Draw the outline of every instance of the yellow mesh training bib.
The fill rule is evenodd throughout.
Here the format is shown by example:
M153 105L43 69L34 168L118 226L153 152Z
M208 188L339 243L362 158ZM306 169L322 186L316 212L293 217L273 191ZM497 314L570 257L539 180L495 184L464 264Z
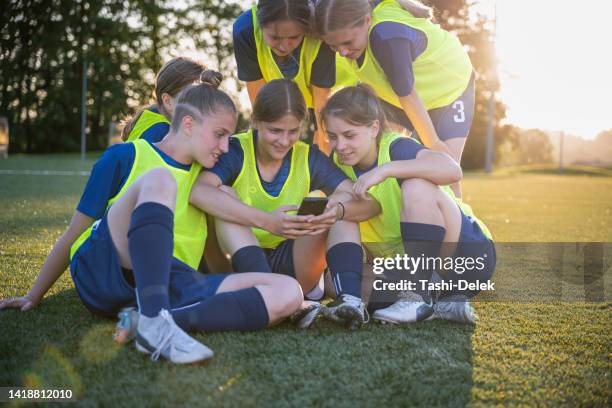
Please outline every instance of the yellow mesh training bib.
M170 121L167 120L166 117L158 113L145 109L140 116L137 121L129 135L126 141L129 142L136 140L140 138L144 132L154 125L160 123L165 123L170 125Z
M372 13L372 22L369 33L379 24L385 22L391 22L400 23L423 32L427 38L427 46L424 52L413 61L414 88L422 100L427 110L449 105L454 101L464 92L468 85L472 74L472 66L469 57L458 39L452 34L444 30L426 18L416 18L398 4L396 0L384 0L376 6ZM360 81L373 87L379 97L394 106L401 108L399 98L395 93L383 70L375 58L369 42L361 68L354 60L350 61L350 65Z
M264 190L257 170L253 134L253 130L235 136L240 142L244 155L242 169L232 186L236 191L240 200L250 206L270 213L279 207L287 205L300 205L301 201L308 195L310 188L310 174L308 165L309 145L299 141L295 143L293 147L289 174L278 197L271 196ZM286 239L259 228L252 229L262 248L275 248Z
M120 197L124 194L133 182L146 172L159 167L167 168L174 177L177 183L177 192L176 205L174 213L174 245L173 256L196 270L201 260L207 235L207 226L205 216L203 212L189 204L189 198L192 187L195 183L201 170L201 165L195 162L191 166L189 171L176 168L167 164L146 140L139 139L133 142L135 149L135 156L130 173L122 188L107 204L107 209ZM91 234L92 227L89 227L72 245L70 254L71 258L78 249Z

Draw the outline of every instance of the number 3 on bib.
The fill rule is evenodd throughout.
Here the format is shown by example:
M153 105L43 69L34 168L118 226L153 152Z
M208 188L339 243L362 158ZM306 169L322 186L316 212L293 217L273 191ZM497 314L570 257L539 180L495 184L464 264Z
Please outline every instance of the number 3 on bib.
M453 103L452 108L456 110L457 112L458 113L453 116L455 123L461 123L465 122L466 117L465 116L465 109L463 101L459 100L458 100Z

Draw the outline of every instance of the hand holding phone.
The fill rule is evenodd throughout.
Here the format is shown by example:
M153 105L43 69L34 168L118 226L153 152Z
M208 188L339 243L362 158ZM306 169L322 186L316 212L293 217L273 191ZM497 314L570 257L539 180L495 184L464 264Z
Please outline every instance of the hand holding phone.
M305 197L302 202L298 210L297 215L312 215L316 216L320 215L324 213L328 203L328 199L325 197Z

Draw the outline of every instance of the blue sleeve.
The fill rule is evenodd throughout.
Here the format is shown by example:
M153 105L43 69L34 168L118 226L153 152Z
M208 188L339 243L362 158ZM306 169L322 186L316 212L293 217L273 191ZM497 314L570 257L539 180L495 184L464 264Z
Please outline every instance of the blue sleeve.
M390 150L390 157L392 161L403 160L411 160L416 159L417 153L426 148L412 139L406 137L402 137L397 139L391 143Z
M322 42L321 46L312 67L311 76L311 84L320 88L331 88L335 85L336 75L335 53L330 49L328 45Z
M156 143L162 140L168 133L170 129L170 124L161 122L155 124L147 129L141 136L141 138L146 140L152 143Z
M110 147L103 154L93 167L84 191L77 208L78 211L86 215L95 219L101 219L104 215L109 200L118 193L129 176L135 157L135 149L132 143L122 143Z
M256 81L264 77L259 66L256 44L254 34L253 19L252 10L247 10L238 17L233 26L233 37L234 53L237 65L238 77L241 81Z
M318 145L310 145L308 161L311 179L310 190L321 190L327 194L328 196L332 194L338 186L340 184L348 178L332 161L329 157L319 150Z
M216 164L210 171L217 175L221 180L222 184L232 186L236 179L241 172L244 160L244 153L238 138L230 138L228 153L221 155L218 162Z
M399 23L391 22L383 22L376 26L371 32L369 41L374 55L384 72L395 93L400 97L406 96L410 94L414 86L414 76L412 64L417 57L424 52L427 46L427 38L425 34L420 31Z

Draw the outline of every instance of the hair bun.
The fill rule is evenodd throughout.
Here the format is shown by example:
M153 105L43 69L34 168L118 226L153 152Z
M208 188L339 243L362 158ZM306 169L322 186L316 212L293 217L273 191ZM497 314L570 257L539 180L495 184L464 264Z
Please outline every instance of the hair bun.
M223 79L223 75L215 70L204 69L200 75L200 82L203 84L209 85L215 88L219 87Z

